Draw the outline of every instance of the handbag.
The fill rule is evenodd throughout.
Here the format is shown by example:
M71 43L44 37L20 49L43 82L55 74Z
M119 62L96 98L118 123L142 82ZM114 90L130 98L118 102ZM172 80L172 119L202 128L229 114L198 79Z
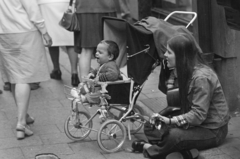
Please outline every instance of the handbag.
M66 12L64 12L63 16L59 23L59 25L66 29L67 30L72 32L75 31L80 31L80 26L79 21L76 14L75 9L73 11L72 7L73 9L72 4L73 6L73 0L70 0L69 5L69 6Z
M158 145L158 142L163 140L163 138L167 136L169 134L170 126L166 124L163 122L159 121L155 121L155 124L151 124L150 122L146 122L144 125L144 133L150 144L157 145Z

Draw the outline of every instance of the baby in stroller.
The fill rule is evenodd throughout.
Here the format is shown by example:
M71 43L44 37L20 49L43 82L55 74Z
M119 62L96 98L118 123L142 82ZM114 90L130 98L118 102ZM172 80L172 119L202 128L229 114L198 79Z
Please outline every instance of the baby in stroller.
M87 77L83 77L83 81L81 82L77 88L73 88L71 91L71 95L78 99L83 103L95 104L99 104L101 102L100 95L101 97L101 93L100 91L101 87L98 85L93 85L94 82L101 82L112 81L121 80L122 78L119 68L116 63L115 61L119 55L119 48L117 44L113 41L109 40L102 40L98 45L96 51L96 56L95 54L98 64L99 62L99 67L91 71L90 72ZM105 118L104 114L108 111L104 111L103 107L103 112L100 116L100 118ZM89 82L90 80L88 79L92 79L93 82Z

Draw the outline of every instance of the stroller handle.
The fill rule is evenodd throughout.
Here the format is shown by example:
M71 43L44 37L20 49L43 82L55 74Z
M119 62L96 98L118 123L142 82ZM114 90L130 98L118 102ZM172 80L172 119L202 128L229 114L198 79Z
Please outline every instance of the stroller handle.
M163 20L166 21L174 14L193 14L194 16L193 17L186 27L187 29L189 26L190 25L194 22L197 17L197 13L195 12L181 11L175 11L173 12L172 12Z

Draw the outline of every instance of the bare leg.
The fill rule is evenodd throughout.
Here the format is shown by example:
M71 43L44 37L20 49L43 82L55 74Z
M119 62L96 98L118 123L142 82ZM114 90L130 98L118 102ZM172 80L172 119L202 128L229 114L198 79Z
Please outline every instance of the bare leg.
M25 125L26 125L26 116L29 104L30 94L30 85L28 84L17 84L13 86L12 89L15 101L18 108L18 124Z
M71 67L71 82L72 86L77 87L79 83L78 70L77 71L78 58L78 54L74 51L74 47L70 46L72 47L68 46L70 47L66 47L68 56L70 61Z
M18 119L16 128L17 132L17 139L21 139L25 138L26 135L29 136L33 135L33 133L28 127L26 123L26 118L29 105L30 93L30 85L28 84L16 84L12 85L12 90L15 101L18 108Z
M49 52L53 65L53 70L60 70L59 61L59 47L49 47Z
M81 56L79 62L79 67L81 78L88 75L88 74L90 70L91 62L91 58L93 54L94 49L92 48L82 48Z
M71 46L67 47L69 46L66 47L68 56L70 61L71 67L71 73L73 74L77 74L78 70L77 72L78 57L78 54L74 51L74 47L69 47Z
M60 70L59 57L59 47L49 47L49 52L53 65L53 70L51 74L50 75L50 76L52 79L61 80L61 76L62 74Z

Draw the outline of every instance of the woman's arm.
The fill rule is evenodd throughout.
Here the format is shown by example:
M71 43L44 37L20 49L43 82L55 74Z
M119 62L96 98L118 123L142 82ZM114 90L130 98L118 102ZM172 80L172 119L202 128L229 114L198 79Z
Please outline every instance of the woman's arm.
M22 4L28 15L29 19L38 29L42 34L46 34L47 32L47 30L45 26L44 20L41 14L37 3L36 0L20 0Z
M189 97L191 101L189 101L191 107L189 112L185 114L182 115L185 120L191 125L200 125L207 117L208 112L210 105L211 100L213 92L213 85L210 80L206 77L198 77L192 81L193 83L193 85L191 85L188 96Z
M179 126L183 126L186 128L190 125L200 125L207 117L208 111L210 106L210 102L212 97L213 91L213 86L208 78L204 77L197 77L197 78L193 80L190 86L188 97L189 100L192 100L188 103L192 104L190 106L190 111L186 113L181 115L175 116L173 118L169 118L159 115L163 122L167 124L175 124Z

